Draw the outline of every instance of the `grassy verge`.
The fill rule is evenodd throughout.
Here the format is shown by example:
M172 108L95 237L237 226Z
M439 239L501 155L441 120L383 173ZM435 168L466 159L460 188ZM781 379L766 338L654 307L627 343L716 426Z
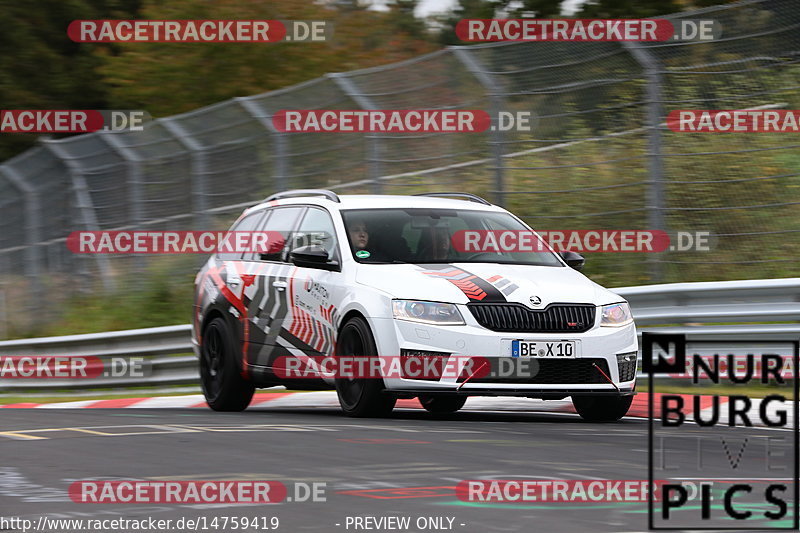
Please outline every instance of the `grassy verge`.
M738 385L733 384L693 385L686 380L686 385L671 383L655 383L654 392L661 393L704 395L718 395L722 396L735 395L744 395L753 398L763 398L770 395L782 395L788 399L792 399L793 391L793 384L789 381L785 384L780 386L772 385L765 385L758 383L750 383ZM646 380L639 380L636 385L637 392L644 393L648 392L648 385Z
M0 396L0 405L6 405L20 403L34 403L39 404L78 401L104 400L145 397L151 397L141 392L130 391L120 393L98 392L95 394L77 396L73 394L56 394L46 396L32 395L18 395ZM201 391L177 391L175 392L159 392L152 395L160 397L169 396L180 396L190 394L197 394Z
M109 400L114 399L180 396L195 394L202 394L200 389L189 389L183 388L172 391L167 390L139 389L134 388L120 391L100 390L89 393L63 393L55 392L51 395L46 393L22 395L0 395L0 405L7 405L19 403L34 403L38 404L80 401ZM259 389L256 393L272 393L299 392L280 388L273 388L269 389Z
M34 320L22 313L10 317L7 329L9 338L23 338L66 335L144 328L187 323L191 321L194 296L194 277L197 271L197 259L192 257L157 257L152 260L147 268L121 273L116 280L117 290L105 292L101 287L92 287L93 291L63 296L64 290L57 286L48 288L49 295L49 308Z

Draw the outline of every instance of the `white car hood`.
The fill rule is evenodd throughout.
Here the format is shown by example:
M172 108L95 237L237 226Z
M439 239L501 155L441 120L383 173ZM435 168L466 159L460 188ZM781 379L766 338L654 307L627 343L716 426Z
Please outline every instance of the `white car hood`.
M551 303L589 303L601 305L625 300L621 297L593 282L572 268L484 263L454 263L449 265L401 264L379 265L360 264L356 276L356 282L385 292L394 298L449 302L463 304L482 301L504 301L524 303L529 306L531 297L537 297L542 301L537 307L542 308Z

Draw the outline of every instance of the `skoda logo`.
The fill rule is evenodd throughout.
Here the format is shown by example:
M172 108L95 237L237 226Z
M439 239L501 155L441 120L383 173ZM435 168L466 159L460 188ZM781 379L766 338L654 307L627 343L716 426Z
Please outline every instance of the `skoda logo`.
M537 306L541 304L542 301L540 297L533 295L535 296L531 296L529 300L531 305L533 306Z

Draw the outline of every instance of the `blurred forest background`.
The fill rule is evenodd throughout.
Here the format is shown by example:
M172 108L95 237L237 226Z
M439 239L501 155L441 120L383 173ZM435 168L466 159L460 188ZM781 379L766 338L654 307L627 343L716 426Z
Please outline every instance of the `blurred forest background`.
M35 0L28 2L0 0L0 101L3 109L147 109L154 118L185 112L237 96L247 96L285 87L331 73L383 65L425 54L450 44L460 44L454 33L455 24L462 18L525 17L554 18L570 7L574 18L645 18L725 2L721 0L570 0L459 0L447 11L418 18L419 0L392 0L380 4L347 0ZM238 19L331 20L336 38L326 43L278 43L272 44L216 43L194 46L177 43L119 43L97 44L75 43L66 38L66 28L72 20L87 19ZM35 134L5 134L0 137L0 162L5 160L35 144Z

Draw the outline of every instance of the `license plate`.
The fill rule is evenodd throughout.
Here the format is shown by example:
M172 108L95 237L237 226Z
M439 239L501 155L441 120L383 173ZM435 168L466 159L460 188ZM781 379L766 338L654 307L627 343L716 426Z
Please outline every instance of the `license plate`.
M512 340L512 357L528 357L551 358L575 358L575 341L534 341Z

